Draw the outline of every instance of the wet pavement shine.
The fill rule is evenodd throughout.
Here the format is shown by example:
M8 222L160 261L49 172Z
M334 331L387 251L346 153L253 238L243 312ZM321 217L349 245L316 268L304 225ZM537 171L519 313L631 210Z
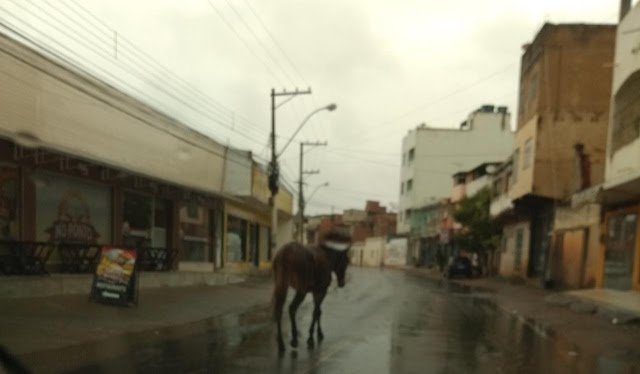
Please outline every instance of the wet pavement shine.
M288 347L284 355L279 355L275 341L275 328L270 309L265 306L200 322L189 327L142 335L132 335L111 344L125 344L124 354L97 362L84 364L71 373L118 373L137 372L172 373L184 372L205 373L510 373L571 373L616 372L615 361L586 357L570 344L535 329L531 325L497 309L491 299L491 295L471 291L445 281L440 282L429 280L400 271L372 269L350 269L346 288L338 289L333 285L323 305L322 324L326 339L310 351L305 344L311 316L311 298L308 294L298 313L298 322L301 332L301 346L295 350ZM109 344L102 343L95 347L85 346L84 352L110 349ZM288 318L285 333L288 342Z

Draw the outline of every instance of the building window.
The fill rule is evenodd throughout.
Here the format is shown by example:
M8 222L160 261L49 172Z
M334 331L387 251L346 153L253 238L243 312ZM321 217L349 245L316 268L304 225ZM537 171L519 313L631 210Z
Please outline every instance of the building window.
M5 240L17 240L19 235L18 218L18 198L19 194L18 183L18 172L17 168L8 166L0 166L0 239Z
M402 164L403 166L406 165L406 153L403 153L402 156Z
M405 212L405 220L409 220L411 215L411 209L406 209Z
M408 155L408 162L412 162L414 160L415 156L415 148L413 148L409 150Z
M511 177L512 177L512 185L517 182L519 162L519 159L520 151L518 147L514 152L513 161L513 165Z
M406 191L409 192L412 190L412 186L413 182L412 179L409 179L406 183Z
M400 189L401 195L404 194L404 182L401 183L401 187Z
M530 138L526 140L524 149L523 162L523 170L524 170L530 167L532 162L533 154L533 143L532 138Z
M214 218L205 213L206 209L198 204L194 201L186 201L180 205L179 213L180 229L179 228L182 248L182 260L198 262L212 261L213 257L210 252L211 245L209 240L211 235L209 226L210 220Z
M103 185L82 182L75 179L62 177L42 172L38 172L32 175L36 190L36 241L42 241L91 244L111 243L112 213L111 193L109 187Z
M610 148L612 155L625 146L640 137L640 104L637 93L640 92L640 72L636 71L625 82L620 88L614 99L614 113L613 117Z
M188 218L193 219L198 219L199 217L199 209L198 205L194 202L188 202L186 206Z
M247 230L247 221L232 216L228 216L227 229L227 261L233 262L246 261L246 254Z

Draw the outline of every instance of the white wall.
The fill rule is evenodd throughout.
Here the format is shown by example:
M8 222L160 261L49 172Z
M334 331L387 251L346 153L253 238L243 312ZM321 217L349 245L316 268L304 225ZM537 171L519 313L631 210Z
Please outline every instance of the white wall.
M251 153L247 151L240 151L229 148L226 153L226 156L224 170L224 179L223 188L224 192L238 196L250 196L252 193L252 164Z
M364 246L362 250L362 266L377 267L381 266L384 256L386 245L386 238L382 237L372 237L365 240Z
M617 31L613 77L612 90L612 102L620 88L631 75L640 70L640 39L638 32L628 31L637 28L640 23L640 3L637 3L622 21L619 26ZM640 138L611 154L611 125L609 131L607 153L607 160L605 172L605 188L609 189L633 179L640 178ZM613 123L614 110L611 111L609 123Z
M407 153L411 148L415 147L415 159L410 163L401 166L400 183L413 179L413 188L411 192L401 194L399 200L399 210L404 213L398 216L398 233L405 233L409 231L409 222L404 214L405 210L424 206L441 198L449 197L452 186L451 176L456 172L469 170L484 162L499 162L505 159L513 152L514 140L514 134L511 130L509 113L503 120L503 115L495 112L491 113L474 112L469 115L468 121L472 126L470 130L423 128L419 127L409 132L403 140L402 147L403 154Z
M481 190L486 187L490 186L492 180L490 176L489 175L485 175L471 182L466 184L466 196L471 197L478 193Z
M286 244L294 240L294 222L293 218L289 218L285 219L280 216L278 218L278 222L277 239L276 248L279 249Z
M403 266L407 265L407 258L408 242L407 238L395 238L389 240L386 245L384 260L384 266Z

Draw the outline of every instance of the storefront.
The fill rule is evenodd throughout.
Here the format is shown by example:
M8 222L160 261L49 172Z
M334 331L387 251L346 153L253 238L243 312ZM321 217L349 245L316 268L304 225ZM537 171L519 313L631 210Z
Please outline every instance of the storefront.
M26 150L18 148L10 142L0 141L0 151L8 160L0 166L0 240L18 240L24 242L90 245L94 248L104 245L115 245L139 249L152 248L172 253L170 268L176 268L177 263L184 263L189 270L201 270L214 271L215 265L222 266L221 248L224 219L221 200L214 196L199 193L84 161L77 160L51 152ZM47 266L52 271L58 271L62 260L56 249L47 260ZM12 156L16 160L15 164L8 162Z
M225 255L225 263L233 267L265 267L269 266L270 257L269 248L269 229L270 225L267 207L263 208L264 212L260 212L252 211L240 204L227 202L226 206Z
M178 246L181 250L182 255L180 266L183 269L194 270L212 270L218 267L222 267L221 247L222 231L222 211L211 204L206 204L195 199L196 200L184 201L180 202L179 207L179 215Z

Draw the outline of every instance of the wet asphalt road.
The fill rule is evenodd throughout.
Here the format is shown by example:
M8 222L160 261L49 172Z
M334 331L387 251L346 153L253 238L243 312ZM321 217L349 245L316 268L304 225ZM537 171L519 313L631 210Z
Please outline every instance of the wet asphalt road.
M597 372L597 363L587 357L578 356L560 340L543 336L516 318L496 309L489 295L471 292L449 283L428 280L399 271L371 269L349 269L348 284L342 289L332 288L324 302L322 318L325 340L313 350L307 350L305 342L311 315L311 297L307 296L297 316L302 336L300 349L293 350L289 347L282 358L278 355L270 309L264 307L208 320L187 336L137 341L133 336L129 346L130 353L117 358L84 366L74 371L78 373L120 373L131 372L296 373L544 373ZM288 320L285 335L288 341ZM288 301L294 295L290 291Z

